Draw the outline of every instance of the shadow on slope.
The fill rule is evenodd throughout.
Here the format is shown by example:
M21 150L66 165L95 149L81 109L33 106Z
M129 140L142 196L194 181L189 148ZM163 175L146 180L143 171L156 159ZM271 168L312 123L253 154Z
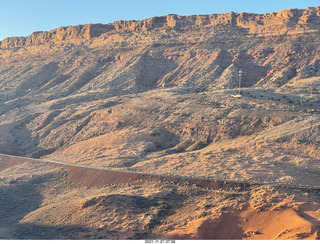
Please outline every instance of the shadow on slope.
M42 177L36 177L31 180L27 182L23 182L18 178L15 180L9 180L9 186L0 187L0 227L7 227L13 225L17 223L27 214L37 209L40 205L42 201L42 197L39 192L38 185L45 179Z
M29 223L27 224L18 224L15 231L13 235L13 239L22 240L52 240L56 239L65 240L77 240L81 239L85 240L92 239L114 239L115 236L113 231L92 229L80 226L75 225L55 226L38 225L38 224Z

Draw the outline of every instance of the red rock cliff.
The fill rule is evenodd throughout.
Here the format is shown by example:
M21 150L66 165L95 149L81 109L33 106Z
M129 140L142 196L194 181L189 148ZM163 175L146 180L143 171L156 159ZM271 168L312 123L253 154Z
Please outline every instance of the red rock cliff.
M311 7L304 9L296 9L284 10L277 13L262 14L240 13L234 13L234 12L223 14L202 15L182 16L172 14L161 17L155 17L139 21L118 21L111 24L91 24L63 27L49 31L35 32L31 35L26 37L13 37L5 39L0 42L0 49L6 49L34 45L59 42L69 40L82 39L86 40L98 37L105 33L116 32L136 31L137 32L156 31L160 29L165 29L184 30L202 28L210 28L228 26L237 27L250 34L266 34L277 35L301 33L319 31L320 27L320 7Z

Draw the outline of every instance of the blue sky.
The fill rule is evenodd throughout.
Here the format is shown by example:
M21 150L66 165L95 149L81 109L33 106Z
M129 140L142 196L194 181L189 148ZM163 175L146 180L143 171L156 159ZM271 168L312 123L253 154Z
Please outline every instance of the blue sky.
M93 23L110 23L119 20L139 20L155 16L162 16L170 13L182 15L224 13L232 11L237 12L265 13L276 12L283 9L296 8L303 8L315 6L320 6L320 0L266 0L262 1L252 0L0 0L0 40L12 36L26 36L35 31L48 31L63 26Z

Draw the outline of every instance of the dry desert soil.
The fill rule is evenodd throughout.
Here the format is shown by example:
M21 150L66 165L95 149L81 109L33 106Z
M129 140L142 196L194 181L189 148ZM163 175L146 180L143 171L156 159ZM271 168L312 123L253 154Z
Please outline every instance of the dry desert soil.
M13 37L0 41L0 239L72 239L79 240L103 239L116 240L135 239L174 239L297 240L320 239L320 7L312 7L305 9L294 9L265 14L236 13L184 16L170 15L138 21L119 21L109 24L93 24L63 27L54 30L34 33L27 37Z

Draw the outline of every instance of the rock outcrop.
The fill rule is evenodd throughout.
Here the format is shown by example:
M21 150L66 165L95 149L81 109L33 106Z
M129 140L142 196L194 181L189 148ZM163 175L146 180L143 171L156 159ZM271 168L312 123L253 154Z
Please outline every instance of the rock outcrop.
M58 28L50 31L36 32L29 36L8 38L0 42L0 88L6 91L1 99L20 97L31 91L54 93L58 90L60 96L66 96L80 89L85 90L107 89L117 92L124 90L142 91L161 86L200 86L212 89L222 86L219 81L229 72L228 77L235 78L239 69L244 70L243 86L282 86L295 77L317 77L318 72L307 71L309 67L315 66L320 61L319 48L316 43L319 38L320 7L313 8L284 10L277 13L261 14L237 13L186 16L170 15L138 21L119 21L109 24L91 24ZM228 71L228 67L235 67Z
M183 16L172 14L161 17L154 17L139 21L119 21L109 24L91 24L63 27L49 31L43 31L35 32L31 35L27 37L15 37L7 38L0 42L0 48L3 49L22 47L47 43L60 43L61 41L83 39L88 40L117 32L149 32L171 29L183 31L206 28L216 28L223 27L232 28L236 27L241 29L249 34L259 34L282 35L312 32L319 31L320 17L320 11L319 7L311 7L306 9L294 9L284 10L277 13L262 14L240 13L236 13L232 12L224 14L201 15Z

